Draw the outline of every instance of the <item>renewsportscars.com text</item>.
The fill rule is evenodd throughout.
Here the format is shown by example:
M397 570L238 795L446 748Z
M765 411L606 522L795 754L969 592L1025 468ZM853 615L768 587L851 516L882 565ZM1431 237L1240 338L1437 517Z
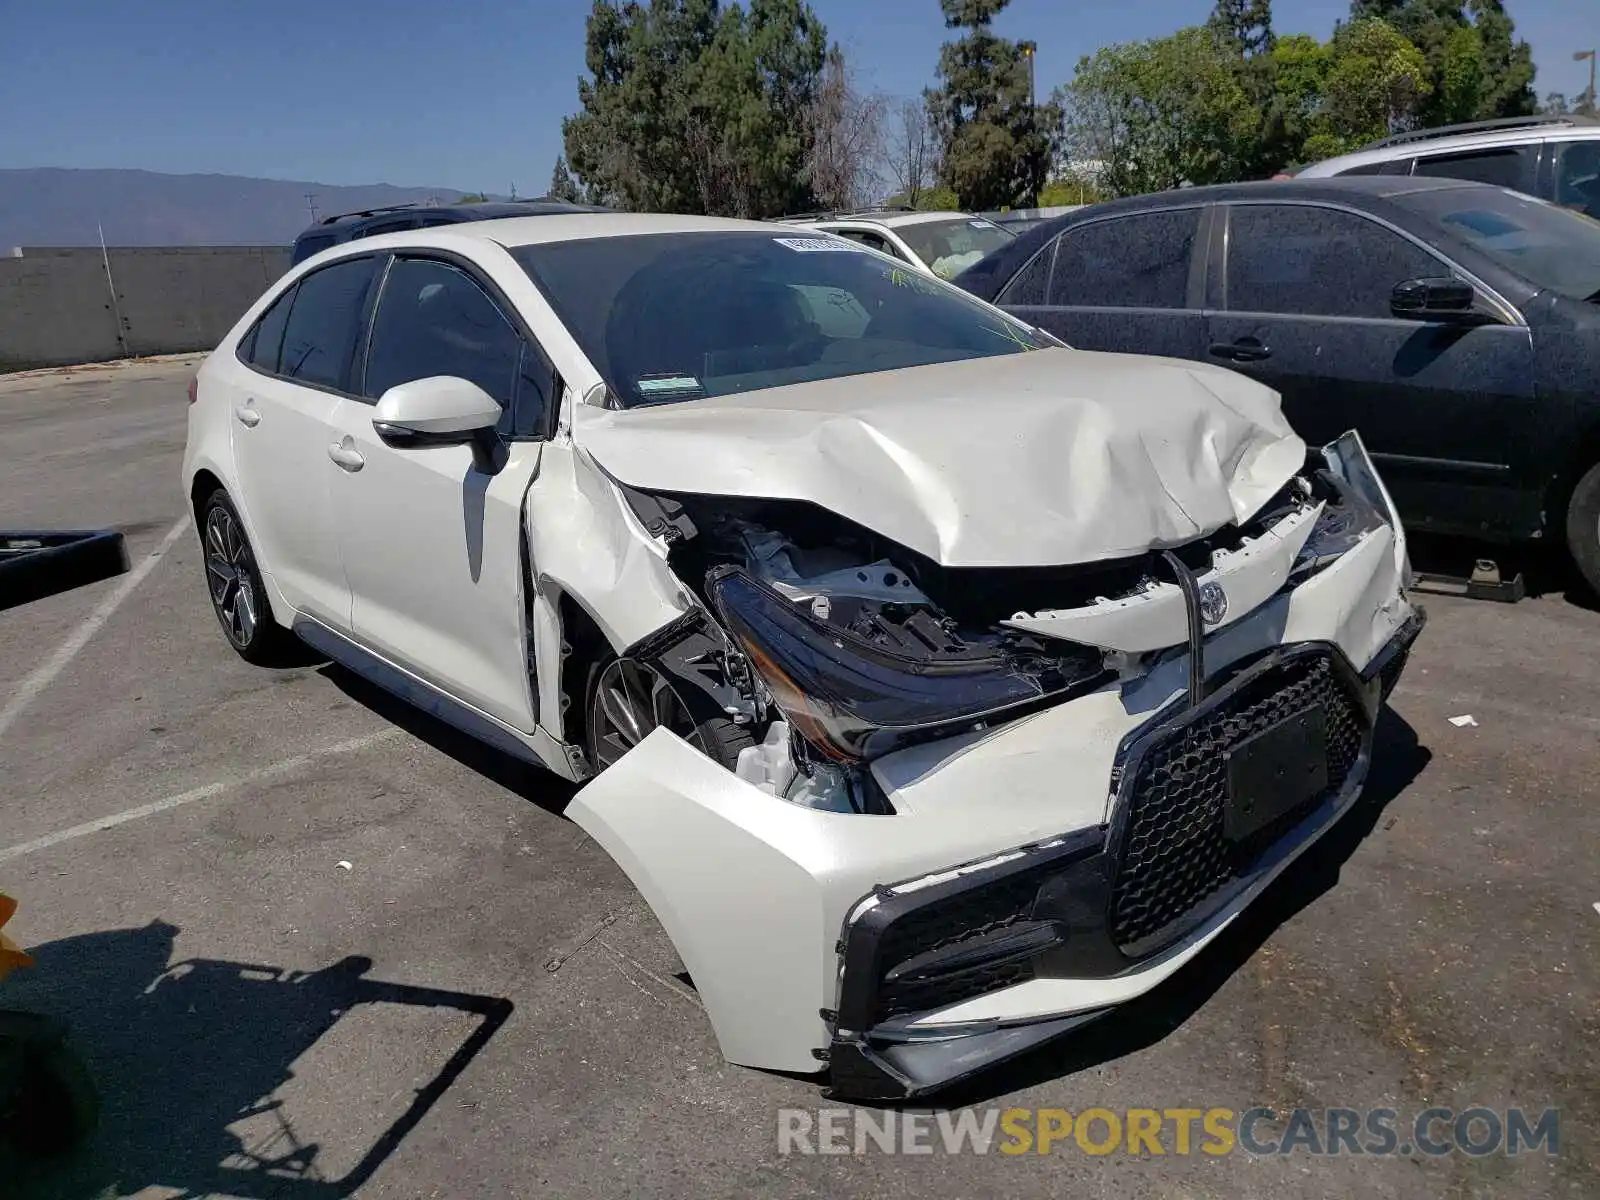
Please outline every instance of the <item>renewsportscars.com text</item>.
M1062 1152L1101 1156L1228 1155L1408 1156L1556 1154L1560 1152L1560 1110L1428 1107L1406 1118L1393 1108L1297 1108L1281 1115L1264 1106L1237 1111L1225 1108L1091 1108L1075 1112L1059 1108L993 1108L925 1113L840 1107L778 1110L776 1134L779 1154L966 1154L1039 1155Z

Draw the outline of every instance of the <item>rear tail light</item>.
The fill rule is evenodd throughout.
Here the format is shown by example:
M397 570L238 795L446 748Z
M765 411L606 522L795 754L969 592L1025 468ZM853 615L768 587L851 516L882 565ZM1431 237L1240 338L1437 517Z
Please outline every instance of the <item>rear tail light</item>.
M192 405L197 399L197 389L198 381L197 376L190 378L187 389L188 402Z

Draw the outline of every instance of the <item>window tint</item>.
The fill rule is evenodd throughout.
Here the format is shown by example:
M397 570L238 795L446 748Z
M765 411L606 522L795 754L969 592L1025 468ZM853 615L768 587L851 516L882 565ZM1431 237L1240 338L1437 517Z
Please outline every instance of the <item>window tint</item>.
M347 387L347 376L373 271L374 259L363 258L339 262L311 273L300 281L284 334L280 374L308 383L342 389Z
M1168 308L1185 308L1189 267L1200 214L1199 208L1129 215L1077 227L1062 234L1053 268L1048 303L1054 306Z
M430 376L448 375L471 380L508 410L516 399L536 413L543 411L544 388L538 354L524 354L524 340L498 306L466 272L445 263L421 259L401 259L394 262L383 288L367 353L364 394L376 401L391 386Z
M361 231L361 236L371 236L416 228L420 223L416 217L405 217L391 218L372 222L363 227Z
M338 241L338 236L332 232L302 235L297 241L294 251L291 265L296 264L333 245Z
M1397 158L1377 161L1356 166L1338 173L1342 175L1410 175L1411 158Z
M1555 199L1557 204L1600 219L1600 140L1554 142L1555 162Z
M1414 170L1415 175L1471 180L1520 189L1524 186L1524 156L1531 153L1533 147L1507 147L1468 153L1417 157Z
M1232 208L1228 236L1227 307L1232 311L1383 318L1390 318L1389 296L1395 284L1411 278L1448 274L1446 265L1400 235L1364 217L1348 212L1309 206L1238 205Z
M1046 305L1052 260L1058 238L1050 242L1019 271L998 295L996 303L1003 305L1020 306L1041 306Z
M279 369L281 348L284 338L285 327L296 289L291 286L267 311L258 321L252 332L248 356L250 362L264 371L276 374Z

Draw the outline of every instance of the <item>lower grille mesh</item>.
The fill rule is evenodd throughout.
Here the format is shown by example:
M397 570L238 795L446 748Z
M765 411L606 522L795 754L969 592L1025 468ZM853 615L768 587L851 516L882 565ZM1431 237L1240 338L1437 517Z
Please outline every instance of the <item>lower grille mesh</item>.
M1341 789L1358 759L1367 723L1361 705L1336 675L1330 655L1322 654L1294 658L1253 678L1218 708L1146 749L1126 790L1127 825L1112 895L1111 934L1123 950L1167 928L1246 873L1261 843L1235 844L1224 838L1224 809L1228 793L1227 753L1249 738L1320 704L1326 712L1329 795Z

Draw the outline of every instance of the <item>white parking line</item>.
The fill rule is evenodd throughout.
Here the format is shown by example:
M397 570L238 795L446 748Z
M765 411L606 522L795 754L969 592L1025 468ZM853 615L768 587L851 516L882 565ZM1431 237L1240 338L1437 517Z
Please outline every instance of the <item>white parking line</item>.
M212 798L299 770L327 757L351 753L400 736L403 730L390 728L377 733L335 744L323 749L296 756L245 774L213 783L43 836L39 838L0 850L0 863L165 811Z
M124 576L116 587L38 669L24 679L16 692L0 712L0 739L38 695L56 679L127 598L150 573L160 559L190 525L191 517L186 514L164 536L155 549Z

